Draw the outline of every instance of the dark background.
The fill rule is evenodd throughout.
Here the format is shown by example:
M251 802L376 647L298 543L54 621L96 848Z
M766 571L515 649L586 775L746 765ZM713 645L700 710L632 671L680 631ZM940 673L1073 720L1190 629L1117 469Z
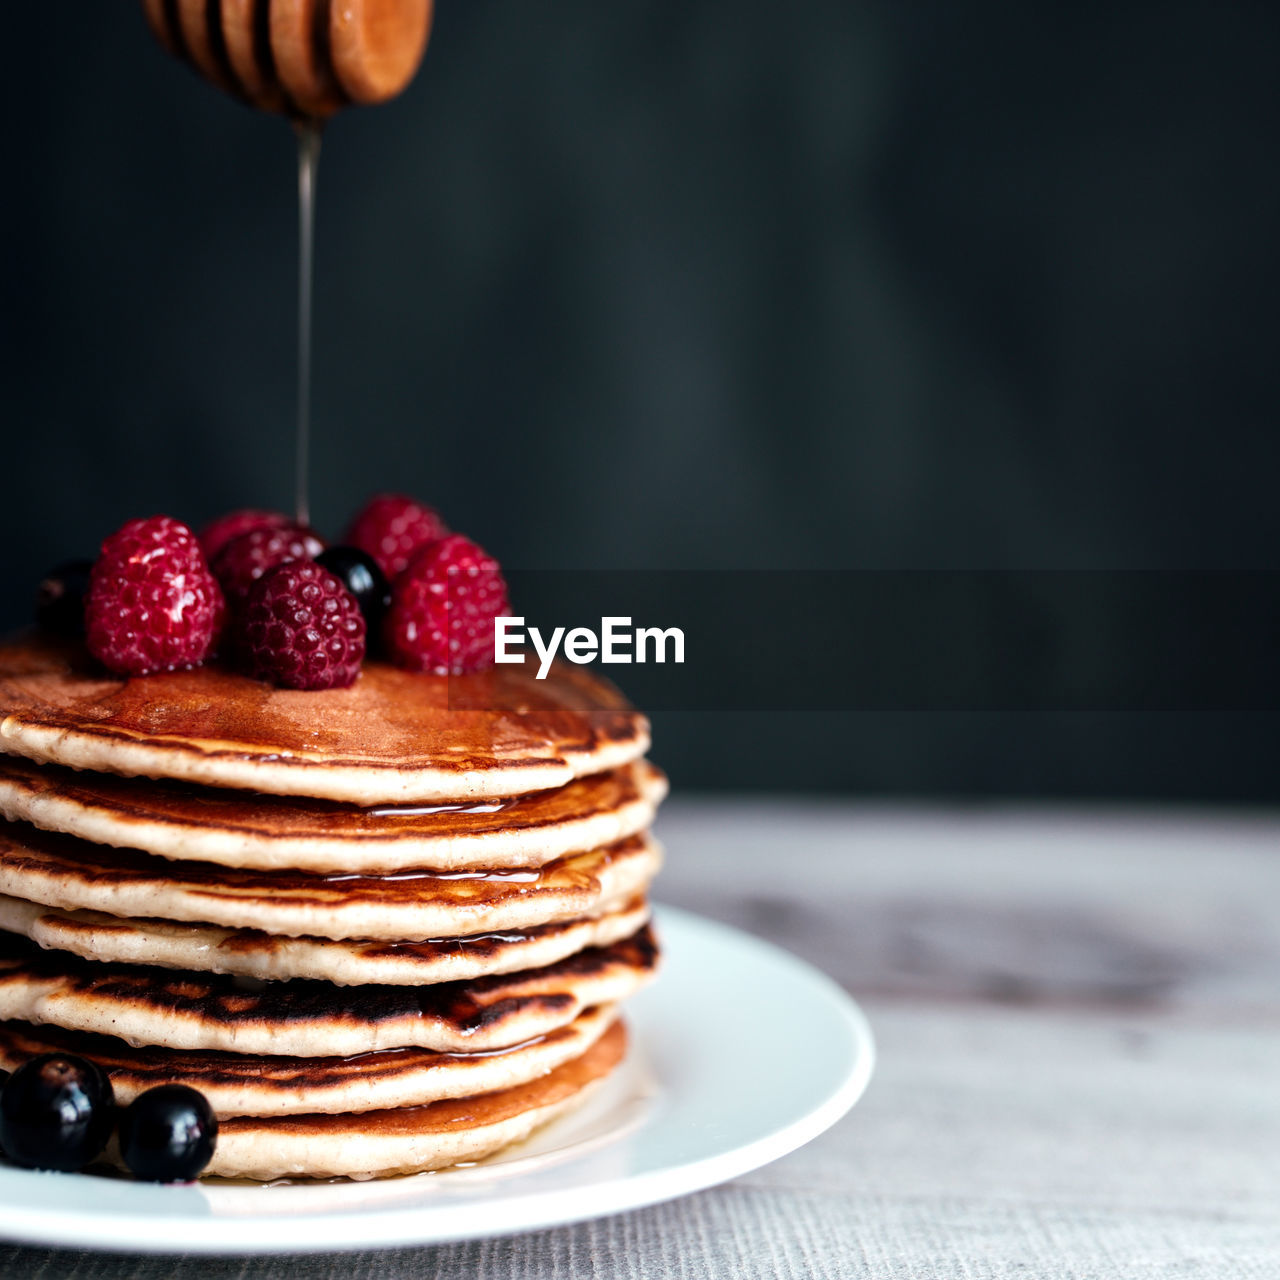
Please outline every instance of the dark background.
M320 179L313 513L331 534L372 490L413 491L514 567L569 569L1267 569L1277 567L1277 340L1280 11L1270 4L756 3L443 0L423 73L401 101L337 118L327 134ZM231 506L291 503L295 256L293 151L288 127L227 101L154 48L135 4L12 6L5 79L2 623L17 625L44 566L82 553L129 516L164 510L196 524ZM983 795L1084 795L1270 801L1280 798L1275 714L1156 712L660 713L655 754L680 785ZM1140 637L1098 616L1099 651L1121 671L1141 667ZM805 630L744 590L743 629ZM794 661L817 681L840 653L810 652L800 639ZM1164 642L1195 651L1195 619Z

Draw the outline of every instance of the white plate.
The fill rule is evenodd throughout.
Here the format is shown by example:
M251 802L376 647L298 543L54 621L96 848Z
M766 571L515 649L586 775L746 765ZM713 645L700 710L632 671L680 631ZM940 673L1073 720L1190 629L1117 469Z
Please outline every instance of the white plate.
M664 959L660 980L626 1006L633 1046L626 1062L579 1111L547 1127L518 1148L467 1168L391 1180L262 1186L230 1183L167 1187L102 1177L0 1168L0 1240L128 1251L234 1254L313 1251L431 1243L506 1234L578 1221L648 1205L708 1187L762 1166L807 1142L837 1121L860 1096L871 1074L874 1052L870 1031L858 1007L829 979L801 961L742 932L668 907L657 914Z

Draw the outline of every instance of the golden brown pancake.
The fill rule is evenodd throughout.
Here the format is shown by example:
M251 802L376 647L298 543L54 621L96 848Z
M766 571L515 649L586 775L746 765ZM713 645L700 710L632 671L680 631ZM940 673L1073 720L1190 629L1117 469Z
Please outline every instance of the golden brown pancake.
M0 894L65 909L98 911L121 917L195 922L302 937L379 939L400 942L530 927L607 911L644 890L660 865L660 849L646 836L635 836L602 850L570 855L534 869L444 873L405 871L382 877L232 869L209 863L168 861L135 851L91 844L21 824L0 823Z
M421 1172L481 1158L528 1136L535 1130L583 1102L590 1089L618 1066L625 1054L627 1039L622 1021L617 1021L583 1054L530 1083L471 1097L445 1100L426 1106L381 1110L352 1114L232 1118L220 1123L218 1142L206 1175L269 1181L285 1177L347 1177L358 1179ZM108 1149L108 1157L120 1162L114 1143Z
M219 666L129 680L107 675L79 647L28 636L0 647L0 854L0 1068L50 1049L96 1058L110 1069L121 1102L156 1083L178 1079L202 1090L220 1111L222 1130L209 1174L255 1178L373 1176L433 1169L491 1154L576 1104L623 1058L626 1039L613 1007L652 979L658 959L644 894L662 856L646 831L667 784L643 759L649 724L605 680L567 663L539 682L533 666L506 666L450 680L368 662L352 689L310 693L277 689Z
M649 918L649 904L642 895L603 915L518 930L412 942L294 938L253 930L231 930L207 925L128 919L87 911L66 912L18 899L0 896L0 929L24 936L44 947L106 964L137 964L233 975L273 981L301 978L322 979L340 985L419 985L468 979L553 964L588 946L607 946L634 934Z
M176 1049L304 1057L344 1057L390 1048L415 1047L453 1053L505 1048L566 1025L589 1006L618 1002L645 984L655 973L658 952L648 925L632 937L606 948L588 948L553 965L512 974L422 987L365 986L351 989L309 980L255 984L219 975L85 962L62 953L44 952L14 935L0 935L0 1018L115 1036L133 1045L149 1044Z
M536 865L570 852L601 847L647 828L667 789L660 771L642 761L571 782L567 786L513 798L443 804L361 807L322 800L268 796L231 790L79 772L0 755L0 816L100 843L143 850L166 858L204 860L243 868L380 873L424 866L448 870L485 869Z
M648 745L648 723L610 685L584 668L560 663L541 681L532 665L506 665L460 677L436 677L370 661L350 689L309 692L279 689L212 664L190 671L121 679L96 668L82 648L31 636L0 647L0 750L42 762L129 776L141 775L276 794L314 797L364 805L499 798L565 785L577 777L619 767L642 756Z
M528 1082L582 1054L605 1032L616 1016L611 1005L586 1010L570 1024L505 1050L451 1055L413 1048L391 1049L348 1057L296 1058L131 1047L120 1039L16 1022L0 1023L0 1069L12 1071L35 1056L49 1052L85 1057L109 1073L118 1105L125 1105L146 1089L174 1082L203 1092L220 1119L242 1115L329 1114L421 1105L447 1098L473 1095Z

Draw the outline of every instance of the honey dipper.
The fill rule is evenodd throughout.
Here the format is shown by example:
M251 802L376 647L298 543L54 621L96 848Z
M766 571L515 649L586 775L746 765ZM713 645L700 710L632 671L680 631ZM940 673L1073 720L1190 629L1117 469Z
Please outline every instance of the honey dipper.
M411 82L424 53L432 17L432 0L141 0L150 27L162 45L213 84L260 109L304 119L324 119L347 105L381 103L399 94Z

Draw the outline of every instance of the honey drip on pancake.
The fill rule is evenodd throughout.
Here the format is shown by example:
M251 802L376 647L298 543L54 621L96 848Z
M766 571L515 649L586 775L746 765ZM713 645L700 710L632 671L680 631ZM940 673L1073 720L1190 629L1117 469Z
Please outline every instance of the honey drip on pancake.
M458 804L424 805L399 805L375 807L361 811L372 817L414 817L434 815L442 813L487 814L498 813L514 804L514 799L470 805Z

